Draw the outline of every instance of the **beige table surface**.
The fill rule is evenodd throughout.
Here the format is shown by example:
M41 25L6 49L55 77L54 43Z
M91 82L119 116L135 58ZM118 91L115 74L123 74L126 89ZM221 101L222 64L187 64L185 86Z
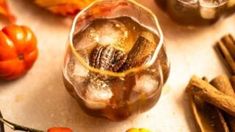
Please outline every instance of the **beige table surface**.
M121 122L110 122L106 120L94 118L87 115L82 111L76 102L67 92L64 87L62 80L62 64L65 51L66 42L70 28L70 21L53 15L37 7L22 0L9 0L10 7L18 19L17 23L27 25L32 28L37 36L40 54L38 59L34 66L26 76L18 80L10 82L0 82L0 107L5 118L20 124L36 128L43 129L53 126L64 126L71 127L76 132L122 132L131 127L144 127L149 128L154 132L184 132L195 131L191 114L187 104L187 98L184 93L185 87L192 74L196 74L200 76L207 75L210 79L226 71L212 47L219 38L226 33L230 32L235 35L235 15L232 16L209 27L204 27L191 29L177 25L173 22L161 11L157 8L153 0L138 0L153 10L159 18L163 30L165 35L165 40L168 53L171 64L171 73L168 81L164 88L162 95L158 103L149 111ZM8 128L6 132L12 132ZM4 25L0 23L0 28Z

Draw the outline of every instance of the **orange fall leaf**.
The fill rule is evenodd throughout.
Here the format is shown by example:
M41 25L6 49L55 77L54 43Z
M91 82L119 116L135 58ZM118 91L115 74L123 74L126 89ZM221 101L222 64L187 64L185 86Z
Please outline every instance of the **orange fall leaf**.
M92 2L95 0L35 0L35 3L44 8L45 8L50 11L56 14L59 14L65 16L70 15L74 15L78 12L84 8Z

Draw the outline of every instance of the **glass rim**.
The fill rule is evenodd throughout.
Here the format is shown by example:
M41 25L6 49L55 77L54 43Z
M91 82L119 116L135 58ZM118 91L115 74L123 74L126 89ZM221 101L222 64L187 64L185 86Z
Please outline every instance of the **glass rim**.
M209 5L201 4L203 3L199 0L197 0L193 2L189 2L182 0L177 0L177 1L182 3L183 4L184 4L188 6L192 6L196 4L200 5L202 7L209 8L213 8L217 7L222 6L229 2L229 0L226 0L218 4L210 5Z
M69 46L71 50L73 55L75 55L76 59L87 69L90 71L101 74L102 75L106 75L116 77L124 77L129 74L132 73L134 73L145 69L149 67L154 64L163 45L164 37L163 38L163 33L160 27L160 25L156 16L151 10L137 2L133 0L125 0L125 2L129 2L141 8L145 11L149 13L154 20L155 25L158 31L159 39L159 41L157 47L156 47L152 57L151 58L148 62L140 66L134 67L129 69L122 72L114 72L112 71L95 68L89 65L81 55L79 54L74 46L73 42L73 38L76 27L76 24L78 20L84 13L85 12L92 7L97 3L104 1L105 0L97 0L93 2L81 11L76 15L73 21L72 27L70 31L69 38ZM109 0L111 1L113 0Z

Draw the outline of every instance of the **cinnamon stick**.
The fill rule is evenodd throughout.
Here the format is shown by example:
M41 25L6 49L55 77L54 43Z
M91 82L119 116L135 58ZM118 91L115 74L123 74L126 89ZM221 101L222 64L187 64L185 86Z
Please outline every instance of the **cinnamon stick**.
M216 131L223 132L229 132L229 130L224 118L222 114L219 109L216 108L212 105L204 101L197 96L191 96L190 101L190 105L192 109L193 114L196 121L196 125L197 125L199 131L204 132L212 132Z
M220 76L219 76L212 80L211 83L216 88L225 94L231 96L235 97L235 93L228 77L224 75ZM235 117L233 117L225 113L224 114L225 118L229 126L230 131L235 132Z
M231 76L230 79L231 84L235 92L235 76Z
M224 36L221 40L217 42L218 51L222 56L223 58L226 62L229 68L230 69L231 69L232 74L235 74L235 61L234 63L235 55L235 42L231 34L227 34L229 35Z
M211 83L215 88L227 95L231 96L235 96L235 94L232 86L229 79L226 75L223 75L219 76L212 80Z
M233 116L235 116L235 98L231 96L229 96L219 91L213 86L207 82L203 80L196 76L193 76L189 83L187 87L187 92L199 97L203 100L223 110L229 114Z
M200 97L190 94L189 98L190 100L190 105L196 122L196 126L197 126L199 131L203 132L207 132L209 131L211 132L216 131L225 132L229 132L229 130L221 111L214 106L202 100ZM203 80L207 82L208 82L208 79L204 77Z
M221 38L221 40L224 44L225 46L228 50L233 59L235 58L235 41L232 35L230 34L229 34L225 35L225 36Z

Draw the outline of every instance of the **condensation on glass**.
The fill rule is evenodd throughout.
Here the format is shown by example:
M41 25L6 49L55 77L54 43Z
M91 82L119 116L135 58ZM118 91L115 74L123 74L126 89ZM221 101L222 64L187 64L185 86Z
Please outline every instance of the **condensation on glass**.
M161 91L163 85L167 79L169 72L169 65L163 42L163 36L156 17L151 11L135 2L128 0L101 0L93 3L75 17L69 38L68 47L65 57L63 73L64 77L64 84L69 92L79 103L81 107L87 114L100 117L104 117L114 121L118 121L123 120L134 114L146 111L152 107L158 101Z

